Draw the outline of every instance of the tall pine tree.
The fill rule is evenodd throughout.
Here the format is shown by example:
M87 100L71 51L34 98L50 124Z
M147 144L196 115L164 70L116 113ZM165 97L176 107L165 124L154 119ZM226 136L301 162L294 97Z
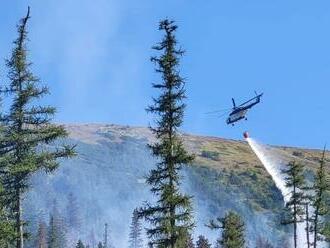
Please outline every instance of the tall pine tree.
M329 213L330 209L329 203L329 199L327 199L327 191L330 191L330 180L325 167L325 148L324 148L321 160L320 159L320 164L315 176L313 188L314 192L314 198L312 201L312 205L314 208L314 214L312 218L312 227L314 238L313 244L314 248L318 247L317 246L318 241L322 239L322 234L327 230L324 221L324 216Z
M140 222L138 210L136 208L133 212L132 220L130 228L129 239L129 248L141 248L143 247L142 232L142 227Z
M183 233L186 235L193 226L191 200L189 196L183 194L179 192L180 178L180 172L183 165L187 165L193 161L193 156L189 155L185 149L178 130L182 124L183 120L185 105L182 101L186 98L185 93L185 83L179 72L179 66L180 58L184 52L177 48L177 41L175 35L177 28L174 22L166 19L160 22L159 29L165 33L163 40L152 48L161 53L158 57L152 57L151 59L156 65L156 71L162 75L162 81L158 83L152 84L154 88L160 91L159 97L153 101L155 103L146 110L157 115L156 128L151 128L157 139L156 143L150 145L153 154L158 160L156 168L150 171L147 182L151 187L151 192L155 194L158 199L155 204L148 203L141 209L140 213L151 225L147 232L151 244L157 247L165 247L178 248L177 243Z
M14 47L11 57L7 62L8 71L9 86L0 91L4 95L9 97L10 104L8 113L1 114L0 120L5 129L0 137L0 166L2 181L6 194L9 208L16 223L15 226L17 239L16 244L16 248L23 248L25 235L23 229L24 223L23 219L22 198L22 194L28 190L28 180L34 173L40 170L51 171L55 170L58 166L57 158L68 157L74 154L72 146L64 146L60 148L47 149L43 144L49 144L59 138L67 137L67 133L63 126L56 125L51 123L53 117L55 113L55 108L48 106L40 106L36 104L36 101L49 92L47 87L39 87L39 82L38 78L34 76L30 70L31 63L27 61L27 51L26 47L27 33L27 24L30 17L30 10L29 8L27 14L20 22L18 26L18 37L14 42Z
M216 221L211 221L209 225L210 229L222 229L222 238L217 241L221 248L244 248L245 246L245 225L243 221L239 215L232 211L231 211L226 214L224 218L217 218Z
M305 186L304 174L303 176L304 169L302 165L294 161L293 161L288 164L286 169L283 170L283 172L286 176L285 179L286 183L286 187L291 189L290 199L286 204L286 215L282 223L284 225L293 225L293 229L294 235L293 237L294 241L294 247L297 248L297 226L299 222L303 222L305 220L303 219L305 212L305 200L306 198L303 190Z

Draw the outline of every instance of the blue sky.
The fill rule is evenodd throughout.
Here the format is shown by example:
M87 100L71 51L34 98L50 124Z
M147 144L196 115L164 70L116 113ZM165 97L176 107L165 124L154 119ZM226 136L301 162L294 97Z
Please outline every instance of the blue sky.
M330 141L330 118L328 107L330 103L330 1L278 0L211 0L205 1L189 0L169 0L165 1L145 0L136 1L132 0L50 0L46 1L34 0L3 0L0 4L0 59L9 57L12 46L11 41L16 38L15 24L26 13L27 5L31 5L32 17L29 27L30 33L29 49L34 71L50 88L52 93L44 102L55 105L58 109L56 121L67 123L110 123L145 126L152 122L152 118L146 114L145 109L156 92L151 87L151 83L158 79L149 60L153 52L150 47L162 37L157 30L157 22L164 17L174 18L179 26L178 39L187 52L182 62L182 75L187 78L187 108L183 130L190 133L240 139L243 131L248 130L255 137L265 143L318 148ZM204 112L231 107L231 97L235 97L238 102L253 96L254 89L265 94L262 102L249 113L248 120L233 127L225 125L225 118L208 117ZM1 82L5 81L6 70L2 62L0 68Z

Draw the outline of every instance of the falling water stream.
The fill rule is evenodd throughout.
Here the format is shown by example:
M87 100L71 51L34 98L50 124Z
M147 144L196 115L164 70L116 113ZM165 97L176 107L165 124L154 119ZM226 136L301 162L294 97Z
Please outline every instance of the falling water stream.
M271 176L274 182L277 187L281 192L283 196L285 203L289 201L290 197L290 188L286 187L284 177L282 170L285 164L285 162L282 157L279 151L275 148L258 143L254 139L250 138L246 138L248 143L267 171ZM298 248L306 248L307 246L306 238L305 233L305 223L298 223L297 234L298 238L297 242Z

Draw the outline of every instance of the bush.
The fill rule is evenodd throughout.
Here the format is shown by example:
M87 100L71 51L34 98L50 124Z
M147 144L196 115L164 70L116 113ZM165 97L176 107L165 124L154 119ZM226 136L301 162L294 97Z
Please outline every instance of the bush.
M215 151L208 151L204 150L203 152L202 150L201 156L203 157L217 161L219 158L219 153Z

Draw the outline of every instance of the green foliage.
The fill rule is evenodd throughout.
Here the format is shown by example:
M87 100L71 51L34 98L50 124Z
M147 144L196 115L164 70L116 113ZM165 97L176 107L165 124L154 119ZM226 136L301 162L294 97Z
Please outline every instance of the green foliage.
M220 247L227 248L244 248L245 244L245 225L243 221L239 215L232 211L231 211L226 214L224 218L222 218L218 217L215 221L213 219L208 226L212 229L222 229L222 234L221 239L218 240L218 244L222 246Z
M9 247L9 244L12 244L15 238L15 234L14 223L9 217L8 211L7 210L4 204L3 196L2 196L4 192L2 187L0 183L0 247L4 247L5 248Z
M294 237L294 247L297 247L297 223L304 221L303 217L305 212L305 195L303 190L306 186L304 175L304 167L300 164L293 161L288 164L286 169L283 170L283 172L286 176L285 179L286 183L286 187L291 189L290 199L286 204L286 215L282 222L283 225L289 225L293 224L294 234L293 239Z
M323 228L321 233L324 237L326 241L330 243L330 222L326 222L325 224L324 222L324 228Z
M188 171L188 175L194 183L194 190L197 191L202 190L209 198L213 199L218 204L222 201L231 200L235 200L232 198L245 199L249 199L248 203L253 211L258 211L270 210L274 213L278 213L282 211L282 196L280 191L279 191L270 177L265 177L256 170L249 168L244 171L222 170L218 170L203 166L194 166ZM221 188L221 194L218 193Z
M63 126L52 124L51 122L56 110L53 106L38 106L35 102L49 92L47 87L40 87L38 78L34 76L30 70L30 63L27 59L27 51L26 47L27 33L26 27L30 16L29 9L27 15L20 22L18 26L18 37L14 42L11 58L7 61L9 85L0 91L2 95L9 98L9 105L8 112L1 113L0 120L3 127L0 138L0 160L1 180L5 190L6 201L6 205L10 211L12 219L15 219L15 225L17 240L17 247L23 247L24 234L23 230L24 222L22 218L22 210L21 195L29 189L28 181L32 174L40 170L51 171L55 170L58 166L57 159L74 155L73 147L65 146L61 148L47 149L47 145L60 138L66 137L67 133Z
M219 152L214 151L210 151L204 150L201 152L201 156L207 158L217 161L219 158Z
M160 22L159 29L165 32L165 36L161 42L152 48L155 50L163 53L158 57L152 57L151 59L156 65L156 71L162 74L162 82L153 84L154 88L160 90L160 94L158 98L154 100L154 104L146 110L157 115L157 128L151 128L157 139L156 143L150 145L154 156L158 158L158 162L155 169L151 170L147 179L147 183L151 186L151 192L155 194L158 199L155 205L148 203L140 210L140 213L152 226L146 231L151 243L157 247L176 247L181 234L188 233L193 226L192 218L191 214L192 210L190 197L179 192L180 177L179 173L183 165L189 164L193 160L192 156L188 154L178 133L178 128L182 125L185 105L182 101L186 98L185 94L184 81L179 74L179 58L185 53L181 50L176 48L177 42L175 36L175 32L177 28L173 21L165 20Z

